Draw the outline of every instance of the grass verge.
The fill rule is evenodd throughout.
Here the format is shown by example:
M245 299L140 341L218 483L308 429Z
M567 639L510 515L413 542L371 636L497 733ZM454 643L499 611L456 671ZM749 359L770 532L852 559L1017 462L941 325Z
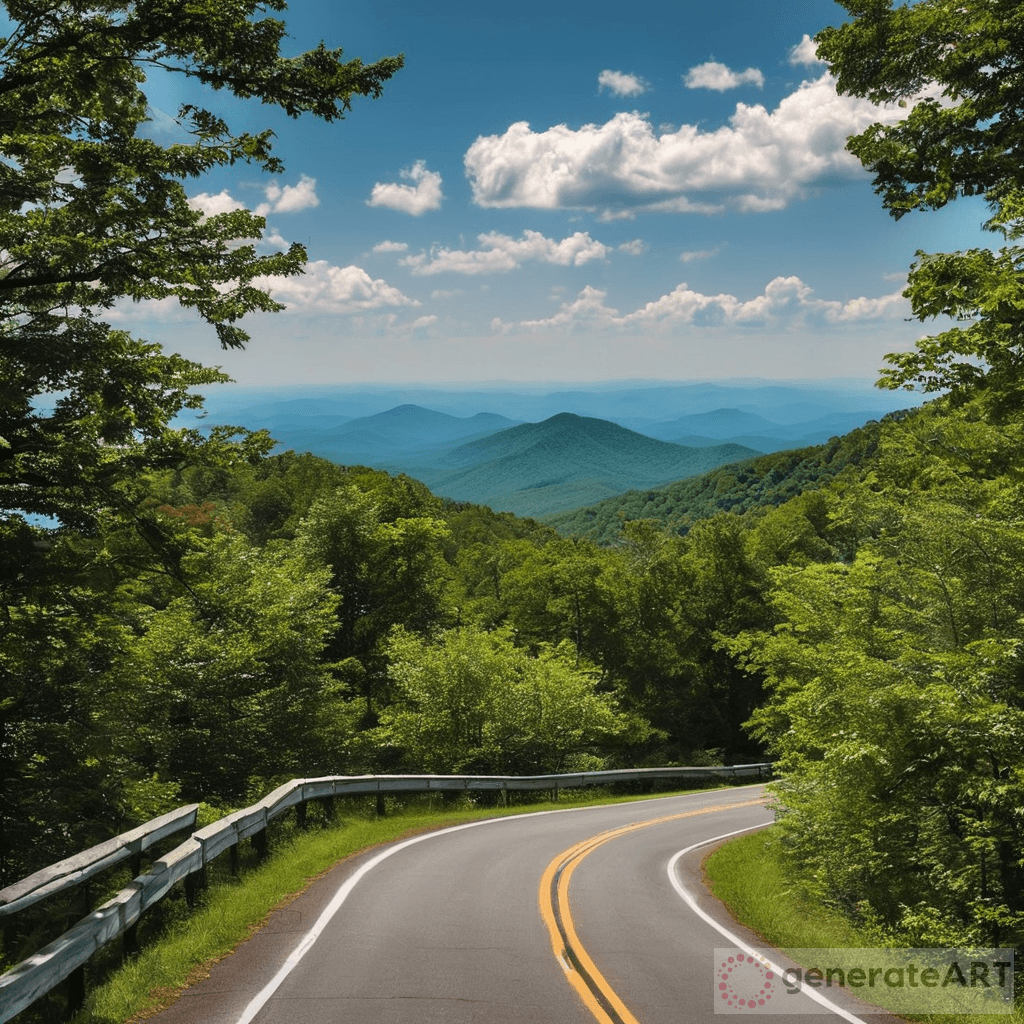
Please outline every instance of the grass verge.
M85 1006L71 1024L118 1024L148 1018L173 1003L187 987L208 976L211 967L262 926L273 910L288 903L339 861L358 852L420 832L476 820L523 813L654 799L697 790L628 796L564 790L558 803L548 801L503 808L439 807L436 799L409 800L395 813L383 818L373 817L369 806L315 831L301 832L291 829L273 843L271 858L234 879L222 871L191 913L180 905L161 926L161 933L145 942L142 952L129 959L106 980L90 991Z
M758 934L766 944L782 950L875 948L879 945L877 934L859 929L839 912L807 898L788 874L772 835L772 828L731 840L708 856L704 864L706 880L712 893L727 906L737 921ZM1019 998L1012 1016L961 1014L900 1014L905 1020L927 1022L931 1024L989 1024L998 1019L1024 1024L1024 1006Z

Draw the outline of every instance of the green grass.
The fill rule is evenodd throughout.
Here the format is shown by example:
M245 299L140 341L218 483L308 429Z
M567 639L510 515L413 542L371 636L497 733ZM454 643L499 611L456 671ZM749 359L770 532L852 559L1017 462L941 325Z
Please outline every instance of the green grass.
M876 948L881 944L877 934L857 927L839 912L811 900L802 894L798 883L788 874L772 835L773 829L769 828L725 843L705 860L706 879L713 894L727 905L736 920L758 934L766 944L783 950ZM930 1024L990 1024L995 1019L1024 1023L1024 1007L1018 999L1013 1015L995 1018L991 1015L953 1014L902 1015L907 1021L926 1021Z
M72 1024L115 1024L142 1019L171 1004L186 987L206 977L211 967L262 926L272 910L286 904L342 859L366 849L410 835L476 820L516 814L653 799L695 790L632 796L564 790L559 801L490 808L470 807L464 797L459 806L442 800L440 796L388 801L389 816L377 819L368 800L334 823L314 822L310 831L300 832L289 821L271 840L271 855L265 862L242 872L237 880L230 876L223 856L211 870L210 888L203 894L195 910L188 911L183 900L167 901L160 921L142 920L152 934L143 938L141 953L131 958L89 992L84 1009L75 1017ZM161 904L150 915L160 917Z

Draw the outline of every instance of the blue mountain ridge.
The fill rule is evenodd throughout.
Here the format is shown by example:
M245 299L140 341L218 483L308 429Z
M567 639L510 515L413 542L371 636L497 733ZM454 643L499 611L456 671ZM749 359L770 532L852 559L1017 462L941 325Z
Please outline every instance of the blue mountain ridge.
M600 492L608 496L630 489L651 487L698 474L758 454L751 449L731 444L702 448L689 448L651 438L605 420L562 413L541 422L522 424L454 448L432 465L408 469L444 497L489 505L497 510L535 516L588 503Z

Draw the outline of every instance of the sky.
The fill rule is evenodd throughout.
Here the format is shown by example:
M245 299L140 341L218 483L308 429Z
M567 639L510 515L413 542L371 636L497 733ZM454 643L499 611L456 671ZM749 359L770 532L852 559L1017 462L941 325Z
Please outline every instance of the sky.
M902 114L838 94L809 37L847 15L833 0L608 3L603 0L522 0L516 3L293 0L285 14L291 54L325 42L367 62L402 52L406 62L378 100L355 98L347 119L328 125L310 118L293 121L271 108L217 96L206 101L240 130L273 129L286 170L275 178L237 165L188 184L192 203L206 214L245 205L267 216L263 252L299 240L310 258L303 277L263 281L287 310L245 319L253 340L244 352L221 352L212 331L167 303L120 306L113 316L136 333L251 384L408 382L874 378L886 355L941 327L914 322L901 291L916 250L947 251L987 243L976 200L893 221L872 190L871 177L843 147L848 134ZM175 79L149 83L155 138L181 102L197 99Z

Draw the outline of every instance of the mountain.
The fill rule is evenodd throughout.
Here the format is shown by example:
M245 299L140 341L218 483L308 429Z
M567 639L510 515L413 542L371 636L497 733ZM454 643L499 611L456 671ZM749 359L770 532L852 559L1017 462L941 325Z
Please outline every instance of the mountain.
M861 467L868 464L888 423L916 413L913 409L890 414L818 446L774 453L748 459L655 489L636 489L607 499L589 507L547 516L543 521L565 535L586 537L602 542L613 542L618 535L622 520L656 519L683 532L695 521L725 511L743 513L755 508L778 505L802 492L820 489L849 466Z
M516 421L491 413L481 413L468 417L458 417L412 404L404 404L380 413L350 419L342 424L327 424L311 417L300 429L271 430L282 449L308 450L337 462L351 464L363 463L373 465L392 463L407 464L429 459L454 444L463 443L515 425Z
M356 431L367 431L398 448L424 443L449 442L465 437L504 429L515 425L516 421L491 413L481 413L468 417L458 417L410 404L404 404L379 414L356 418L331 432L332 440L339 440Z
M690 434L722 439L741 434L779 433L780 424L754 413L732 408L720 408L706 412L684 415L668 421L655 422L642 432L663 440L679 443L676 438Z
M751 449L729 444L703 448L687 448L645 436L604 420L564 412L541 422L522 424L454 448L432 465L409 470L441 496L488 505L495 509L534 517L573 507L621 492L624 487L648 488L698 474L720 465L750 457Z

